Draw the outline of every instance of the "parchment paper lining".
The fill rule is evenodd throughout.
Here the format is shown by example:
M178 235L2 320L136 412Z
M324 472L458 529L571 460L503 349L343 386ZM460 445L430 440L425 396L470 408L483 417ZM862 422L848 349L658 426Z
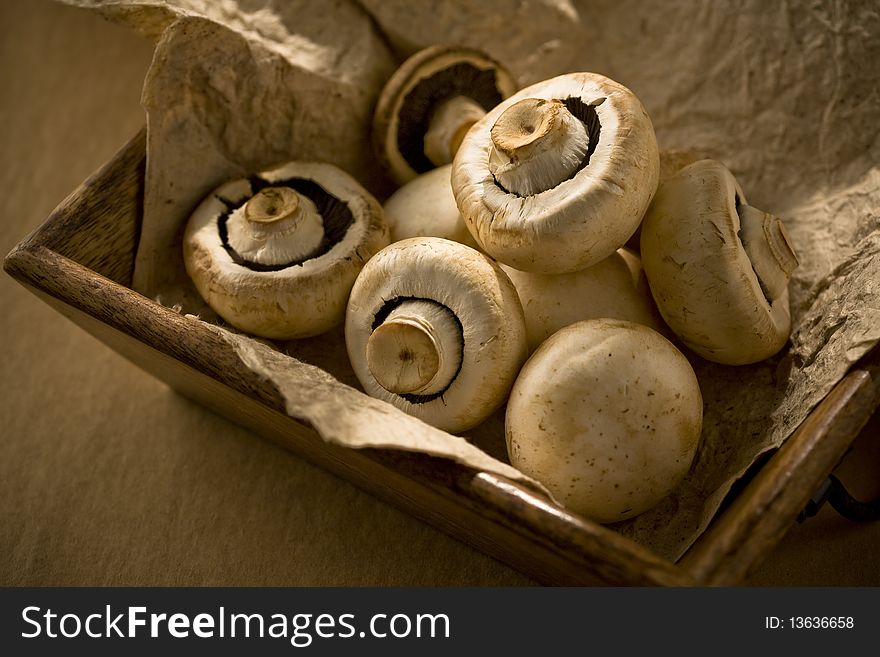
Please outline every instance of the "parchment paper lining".
M340 381L323 369L298 360L265 343L212 324L205 324L230 343L246 366L270 380L282 395L288 415L315 429L326 442L346 447L388 449L422 453L448 459L476 470L501 475L549 495L545 488L509 465L494 458L464 438L436 429L384 402L367 396L350 386L343 385ZM191 316L192 321L203 321Z

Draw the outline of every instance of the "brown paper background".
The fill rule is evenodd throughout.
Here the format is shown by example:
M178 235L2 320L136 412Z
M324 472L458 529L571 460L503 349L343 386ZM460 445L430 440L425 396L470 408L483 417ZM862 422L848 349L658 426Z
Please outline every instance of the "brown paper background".
M174 395L3 277L0 288L6 311L0 317L0 334L5 348L0 405L4 426L0 446L0 548L7 557L0 568L0 584L311 584L484 585L529 584L526 578L375 500L347 484ZM0 174L8 193L1 203L0 244L4 253L39 223L64 196L118 148L144 121L137 99L153 45L95 16L44 1L2 4L2 85L7 90L0 104L0 151L6 155ZM749 583L879 584L880 572L876 558L880 527L852 525L826 509L820 517L794 529ZM867 491L878 468L876 442L867 441L847 464Z

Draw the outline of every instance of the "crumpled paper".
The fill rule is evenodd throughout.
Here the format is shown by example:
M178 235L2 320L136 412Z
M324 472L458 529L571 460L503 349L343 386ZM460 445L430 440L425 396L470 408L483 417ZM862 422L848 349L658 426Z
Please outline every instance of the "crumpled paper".
M245 365L267 377L281 394L288 414L315 430L329 443L352 448L370 448L420 452L448 459L474 469L503 476L548 494L545 488L464 438L452 435L431 426L378 399L366 396L352 387L344 385L324 369L293 358L266 343L213 325L207 324L230 344ZM192 316L192 321L203 321Z
M396 54L403 59L426 47L438 43L448 43L482 50L506 67L522 87L567 71L577 70L574 62L582 60L579 44L593 29L580 19L576 3L569 0L495 0L488 2L469 0L418 1L408 0L358 0L374 17L381 30L386 34Z
M677 560L708 525L733 485L761 456L782 443L855 362L880 340L880 145L875 124L880 112L880 7L870 2L767 3L761 0L719 2L707 0L550 0L502 3L501 22L484 3L451 2L443 12L435 3L360 0L400 57L431 44L454 40L481 48L503 61L523 84L575 69L600 72L632 88L651 115L661 149L697 152L724 161L736 175L750 204L784 219L801 264L790 283L793 330L790 342L780 354L759 364L739 367L720 366L689 353L705 399L703 441L689 476L675 492L655 508L614 528L668 559ZM382 39L345 4L325 9L322 36L347 52L352 30L360 34L365 58L316 59L299 47L315 38L308 24L283 23L300 38L279 42L279 34L249 28L254 15L272 24L281 4L257 0L223 3L65 0L74 4L96 6L154 36L161 34L144 93L150 131L146 206L134 289L219 324L197 299L180 293L189 287L172 236L180 231L188 209L215 184L277 156L315 157L337 163L364 180L369 104L390 70ZM290 415L305 420L328 400L298 397L281 365L288 356L317 366L356 389L340 329L314 339L278 344L278 352L220 327L248 366L272 380L286 398ZM466 436L480 450L461 449L461 440L410 419L390 447L444 453L473 468L511 473L504 460L503 409ZM371 428L347 424L345 404L333 405L340 417L319 429L327 439L356 447L383 445ZM352 93L334 105L334 121L327 122L325 97L336 83ZM270 101L279 94L297 99L295 119ZM329 146L340 127L364 138ZM351 403L379 411L375 401L354 395ZM352 81L352 70L363 70L369 85ZM253 102L253 84L268 106ZM285 148L278 145L288 133L292 139Z
M376 194L387 188L389 182L374 165L369 140L370 118L381 87L394 70L395 60L364 11L351 0L342 0L320 9L308 0L278 3L193 0L65 0L71 4L90 7L157 40L156 52L144 83L142 103L147 113L147 162L143 225L134 271L133 288L166 305L210 317L214 316L189 282L179 256L183 225L197 203L220 183L294 159L328 161L353 175Z

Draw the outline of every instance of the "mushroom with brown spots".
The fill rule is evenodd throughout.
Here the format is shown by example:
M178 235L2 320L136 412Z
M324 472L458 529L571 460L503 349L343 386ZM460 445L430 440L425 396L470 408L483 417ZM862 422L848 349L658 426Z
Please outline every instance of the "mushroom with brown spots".
M723 364L738 365L757 362L778 353L788 339L791 328L788 282L798 262L782 221L776 217L750 206L734 176L721 162L702 159L684 168L661 187L643 223L641 239L641 255L652 293L666 322L688 347L706 359Z
M452 185L459 210L475 240L486 253L519 270L550 274L579 271L601 261L623 246L638 226L657 188L659 164L657 144L651 120L635 94L621 84L594 73L571 73L544 81L523 89L498 105L469 130L453 161Z
M222 185L207 196L191 215L186 227L183 242L183 255L186 269L200 295L216 313L234 327L251 334L272 339L296 339L321 334L343 321L348 295L361 268L372 255L389 243L389 232L378 201L347 173L327 163L291 162L279 167Z
M575 323L555 333L534 352L522 369L512 389L506 410L505 429L510 464L545 485L558 501L571 510L600 523L612 523L634 517L659 503L674 490L690 469L701 439L703 401L696 376L685 356L656 331L635 323L597 318Z
M346 346L354 372L367 394L384 400L434 426L450 432L460 432L476 426L502 405L527 354L525 327L521 305L510 279L491 258L469 247L441 238L412 238L391 244L373 257L362 270L352 290L347 309L345 327Z

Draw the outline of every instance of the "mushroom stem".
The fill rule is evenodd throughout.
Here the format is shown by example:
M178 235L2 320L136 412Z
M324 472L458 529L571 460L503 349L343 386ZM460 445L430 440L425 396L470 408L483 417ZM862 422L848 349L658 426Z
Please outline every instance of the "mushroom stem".
M266 187L251 197L244 206L230 215L227 224L228 244L242 257L248 261L264 265L280 265L299 261L308 257L319 248L324 238L323 220L314 203L307 197L288 187Z
M502 113L491 129L492 146L489 159L489 169L499 184L509 191L520 196L533 195L554 187L569 178L578 170L588 149L589 138L584 124L573 115L561 101L532 98L527 98L512 105Z
M472 125L481 119L486 113L485 109L475 101L465 96L456 96L441 103L431 117L428 129L424 138L424 153L433 164L438 167L451 163L465 135Z
M294 214L299 207L299 195L293 189L285 187L267 187L260 191L248 200L244 207L245 217L248 221L266 224L276 222Z
M765 295L771 302L780 298L786 289L792 273L799 264L783 224L779 218L747 205L740 205L737 209L740 220L740 236L745 250L751 262Z
M460 326L451 311L441 304L428 300L412 300L403 302L392 311L381 325L374 330L368 340L366 354L368 367L376 381L388 391L397 394L410 394L427 395L439 393L448 387L456 375L461 364L463 340Z

